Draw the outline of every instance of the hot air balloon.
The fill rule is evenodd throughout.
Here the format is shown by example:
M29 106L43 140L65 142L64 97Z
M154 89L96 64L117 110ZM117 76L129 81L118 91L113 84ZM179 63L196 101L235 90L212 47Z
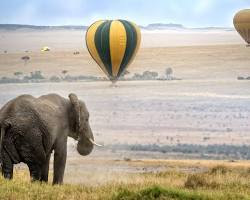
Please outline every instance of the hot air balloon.
M233 22L235 27L238 32L242 37L248 44L247 46L250 46L250 9L246 9L238 12L235 16Z
M105 20L103 21L98 21L92 24L88 29L86 33L86 45L90 54L92 57L112 82L116 82L123 72L127 68L134 58L139 48L141 39L141 35L139 27L133 23L125 20Z

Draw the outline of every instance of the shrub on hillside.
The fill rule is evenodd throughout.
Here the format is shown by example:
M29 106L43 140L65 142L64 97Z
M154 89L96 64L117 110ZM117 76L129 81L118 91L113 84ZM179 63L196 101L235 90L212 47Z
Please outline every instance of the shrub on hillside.
M52 76L51 78L50 76L50 81L53 82L60 82L62 80L57 76Z
M218 165L214 167L210 170L210 174L225 174L229 172L231 172L231 170L227 167L223 165Z
M201 174L190 174L187 178L186 182L185 183L185 187L188 188L194 189L201 188L216 188L218 187L218 183L214 182L212 178L207 175L203 173L199 173Z

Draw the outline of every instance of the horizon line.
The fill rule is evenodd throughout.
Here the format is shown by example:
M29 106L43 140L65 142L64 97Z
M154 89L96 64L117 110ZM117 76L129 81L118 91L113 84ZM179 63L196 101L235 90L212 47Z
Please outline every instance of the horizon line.
M187 27L182 24L178 23L167 23L155 22L157 23L152 23L148 24L145 26L139 24L138 26L142 28L146 28L150 26L151 25L156 25L154 24L163 25L170 25L183 26L180 28L187 29L194 29L211 28L225 28L225 29L229 28L231 29L235 27L231 26L203 26L191 27ZM0 23L0 27L1 25L18 26L25 26L42 27L73 27L73 26L78 27L88 27L91 25L76 25L72 24L56 25L40 25L30 24L26 24L4 23Z

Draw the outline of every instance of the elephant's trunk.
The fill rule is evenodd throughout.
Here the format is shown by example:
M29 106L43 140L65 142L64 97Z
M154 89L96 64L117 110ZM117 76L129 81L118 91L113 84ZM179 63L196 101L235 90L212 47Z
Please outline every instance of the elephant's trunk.
M88 126L87 130L85 131L87 132L80 131L79 138L77 146L77 150L80 155L85 156L91 153L93 149L94 145L92 141L91 143L91 140L94 141L93 135L90 127Z

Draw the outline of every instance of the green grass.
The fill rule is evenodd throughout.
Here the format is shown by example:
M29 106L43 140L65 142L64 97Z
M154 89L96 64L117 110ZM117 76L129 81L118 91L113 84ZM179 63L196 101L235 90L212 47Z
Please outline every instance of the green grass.
M211 199L205 194L200 194L196 192L191 191L185 191L178 189L162 188L164 187L158 186L151 186L153 187L148 187L142 190L132 192L128 190L122 190L115 196L114 196L113 200L148 200L163 199L167 199L186 200L200 200Z
M0 177L0 200L33 200L37 199L48 200L60 200L64 199L71 200L81 199L88 200L106 200L153 200L157 199L164 200L245 200L250 199L250 170L246 168L229 167L220 165L210 168L206 172L193 174L176 171L171 171L156 173L132 174L128 175L126 181L119 181L119 178L117 174L117 181L106 182L102 184L90 185L74 185L66 184L59 186L53 186L50 184L30 183L28 173L19 170L15 172L15 177L11 182Z

